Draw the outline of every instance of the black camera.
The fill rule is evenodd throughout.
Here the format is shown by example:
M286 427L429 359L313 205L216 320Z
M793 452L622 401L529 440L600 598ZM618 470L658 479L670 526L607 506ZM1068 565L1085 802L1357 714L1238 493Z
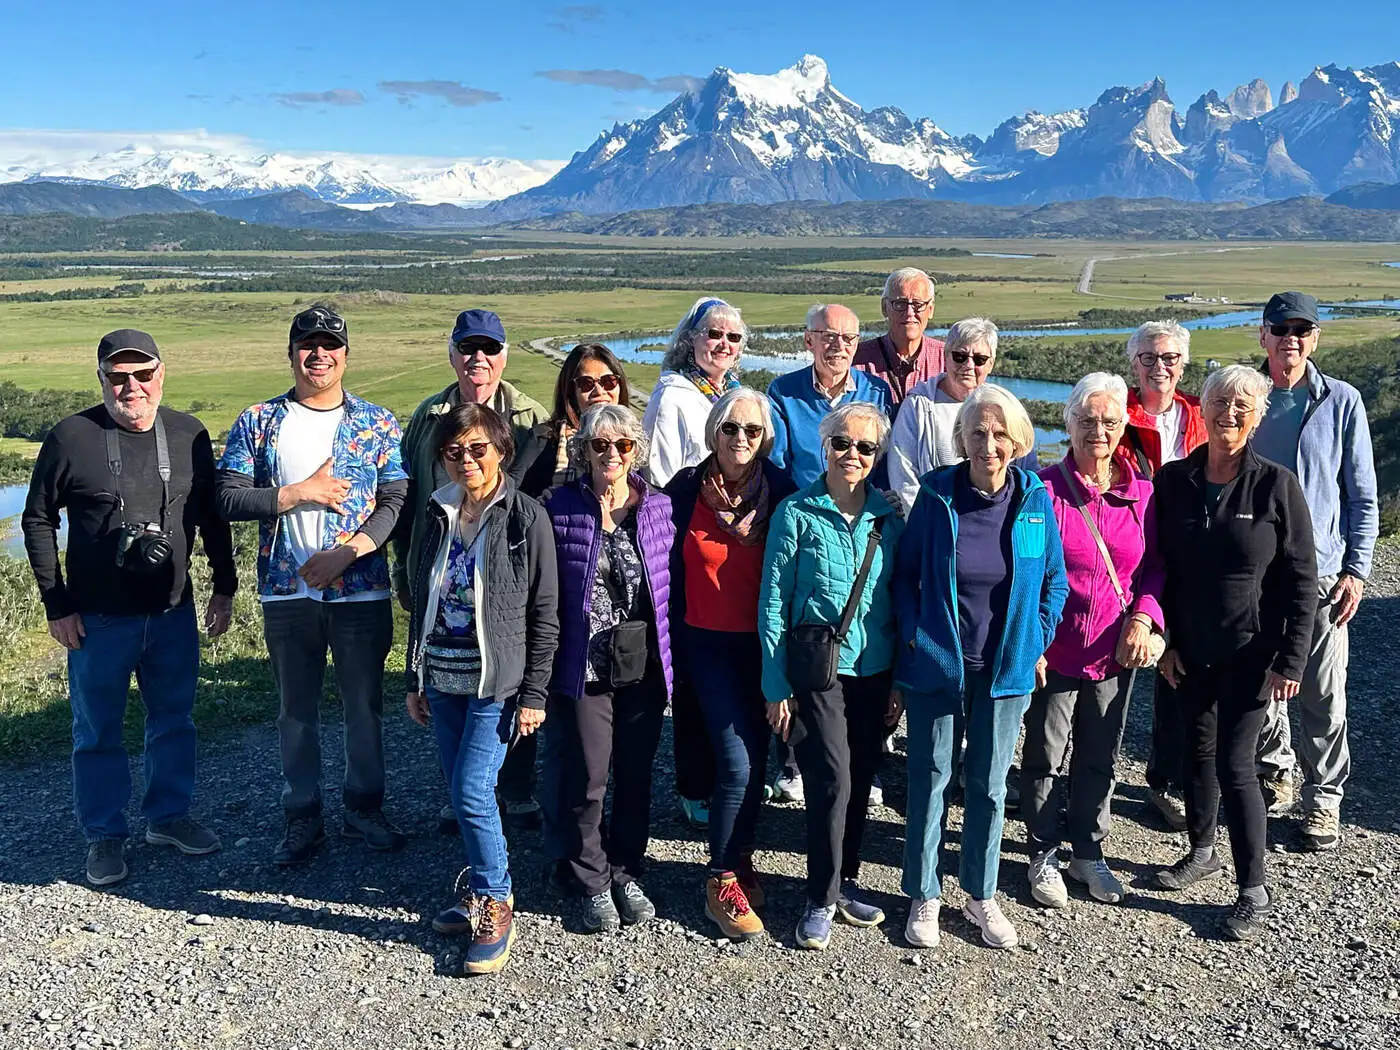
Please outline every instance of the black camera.
M170 536L155 522L134 523L123 522L117 538L116 563L117 567L139 572L152 571L159 569L168 563L173 553L173 547Z

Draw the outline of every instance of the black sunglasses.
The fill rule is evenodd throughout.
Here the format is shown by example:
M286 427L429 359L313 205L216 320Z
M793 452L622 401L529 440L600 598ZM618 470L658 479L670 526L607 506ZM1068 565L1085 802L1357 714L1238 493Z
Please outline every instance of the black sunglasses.
M980 368L986 365L992 359L990 355L980 354L973 354L967 351L950 351L948 355L953 362L959 364L966 364L970 358L975 366Z
M444 446L441 450L442 459L454 463L461 462L466 455L479 463L486 457L488 450L494 447L490 442L479 442L466 445L458 443L452 443Z
M755 442L759 441L764 433L763 425L753 424L742 425L733 421L726 421L719 426L722 434L728 437L736 437L742 431L750 441Z
M829 437L829 444L832 450L838 453L844 453L850 450L853 444L860 456L867 458L873 457L879 449L878 443L864 440L855 440L843 435Z
M337 334L345 332L346 326L346 321L338 315L328 311L318 310L311 310L298 315L294 321L294 327L299 331L324 331Z
M1169 368L1173 367L1182 359L1182 355L1176 352L1160 353L1146 351L1136 354L1137 361L1147 368L1153 368L1159 362Z
M612 440L604 438L595 438L590 441L591 450L600 455L604 454L611 448L615 448L619 455L624 457L630 454L635 446L634 440L624 438Z
M575 376L572 380L573 385L579 393L586 395L592 393L595 387L600 387L607 392L612 392L620 386L621 379L615 374L610 373L597 377L583 375Z
M111 371L103 373L106 380L111 387L116 388L131 380L144 384L152 381L157 373L159 365L146 368L128 371Z
M717 329L707 329L706 334L710 340L714 341L727 340L731 343L736 345L742 342L744 337L742 333L731 331L727 332Z
M478 352L490 357L496 356L503 352L505 346L494 341L483 341L475 343L464 340L456 344L455 350L463 357L469 357Z
M1281 338L1291 335L1300 338L1305 338L1317 330L1317 326L1310 323L1305 322L1297 325L1281 324L1269 324L1269 331L1273 336Z

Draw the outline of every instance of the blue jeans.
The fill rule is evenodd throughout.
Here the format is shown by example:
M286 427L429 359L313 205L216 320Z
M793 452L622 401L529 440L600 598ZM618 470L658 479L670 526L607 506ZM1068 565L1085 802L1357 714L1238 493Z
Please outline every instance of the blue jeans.
M187 602L164 613L133 616L83 614L85 636L80 649L68 651L67 662L73 721L72 764L76 817L89 843L104 838L124 838L130 835L125 810L131 794L130 765L123 741L123 723L133 671L146 709L142 813L149 824L165 823L188 814L195 783L197 741L192 715L199 662L199 639L193 602Z
M908 735L908 795L906 839L902 888L909 897L925 899L940 897L939 856L946 813L945 794L956 766L962 732L966 731L964 818L958 879L964 891L977 900L989 900L996 892L1003 827L1006 782L1022 720L1029 704L1029 696L990 699L990 674L967 671L963 693L905 693Z
M492 699L445 694L429 686L425 691L453 807L463 839L469 871L469 889L475 894L505 901L511 894L507 847L495 794L498 775L508 750L516 712L514 698L502 704Z
M710 864L712 868L734 871L741 858L752 853L758 814L763 795L768 747L772 732L766 720L766 709L761 687L761 651L757 634L711 631L685 625L682 636L687 649L687 662L715 760L716 776L709 817Z

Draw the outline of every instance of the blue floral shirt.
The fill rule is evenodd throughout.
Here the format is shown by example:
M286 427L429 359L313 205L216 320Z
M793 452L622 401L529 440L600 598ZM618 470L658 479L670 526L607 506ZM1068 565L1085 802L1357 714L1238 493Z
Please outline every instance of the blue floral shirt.
M380 484L407 479L400 451L401 430L391 411L345 392L343 417L333 440L333 476L350 481L350 495L343 501L344 515L326 510L322 550L329 550L348 542L368 519L376 507L376 492ZM290 392L246 409L232 427L219 468L252 476L258 488L278 485L277 444L290 399ZM280 527L280 517L259 523L258 587L261 597L296 593L299 567L292 554L288 537ZM341 577L322 591L323 599L328 600L390 588L389 571L382 548L358 559Z

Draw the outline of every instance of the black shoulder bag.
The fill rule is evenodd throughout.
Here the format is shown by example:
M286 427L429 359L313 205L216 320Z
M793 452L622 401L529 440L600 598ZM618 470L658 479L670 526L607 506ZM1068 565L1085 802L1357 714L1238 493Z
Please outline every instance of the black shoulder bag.
M640 683L645 677L650 649L648 642L649 624L644 620L619 619L613 624L610 647L610 685L615 689ZM598 570L611 599L616 616L623 616L628 608L626 587L619 577L619 570L608 556L605 544L600 544Z
M849 630L864 589L882 535L878 522L871 530L862 562L843 611L839 626L834 628L830 624L810 623L798 624L790 629L787 644L787 677L794 694L821 692L834 688L837 682L840 648Z

